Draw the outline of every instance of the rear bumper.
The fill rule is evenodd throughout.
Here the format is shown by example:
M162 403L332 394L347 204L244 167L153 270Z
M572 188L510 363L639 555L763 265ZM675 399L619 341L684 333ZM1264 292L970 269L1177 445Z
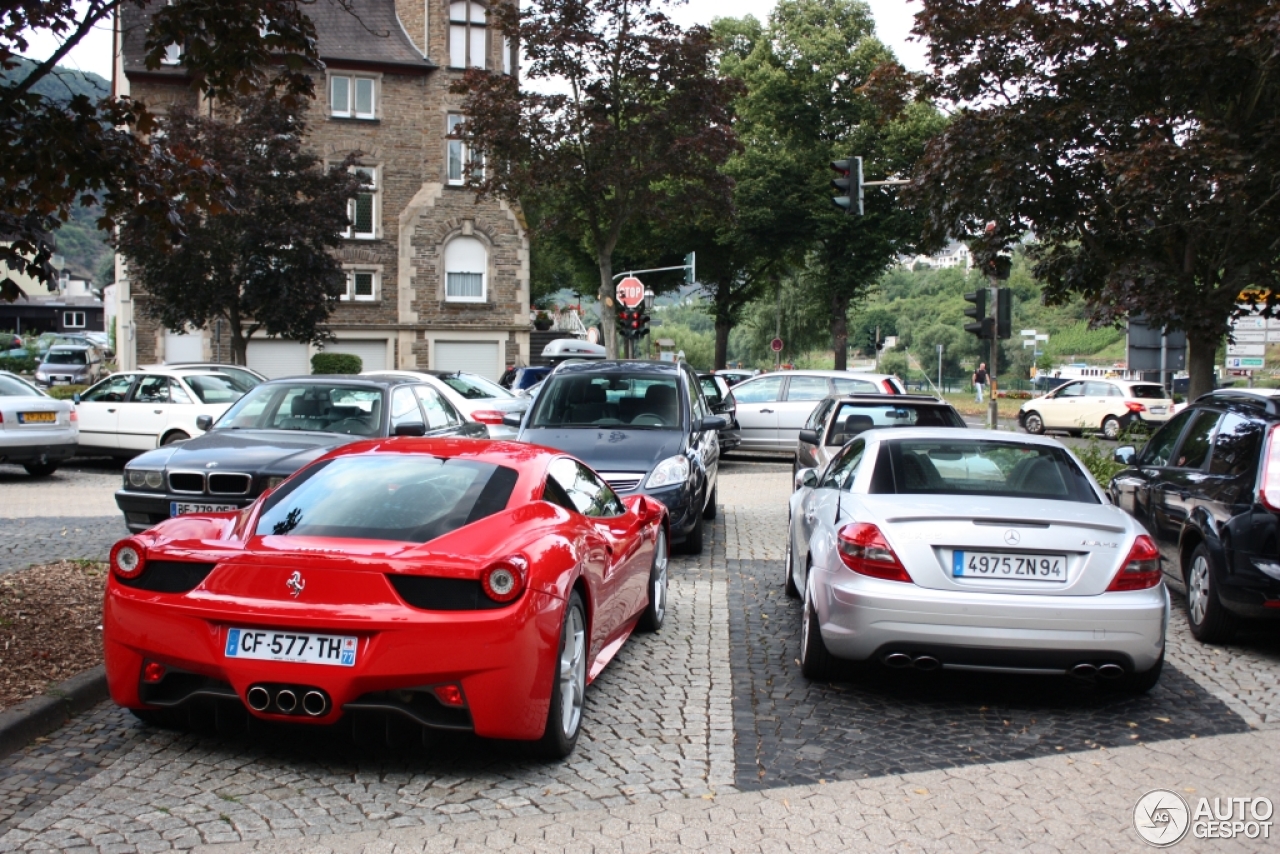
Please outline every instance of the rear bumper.
M131 532L138 533L171 518L172 502L224 505L240 509L253 503L258 496L219 496L154 493L144 493L121 489L115 493L116 503L124 514L126 525Z
M59 462L72 458L77 450L77 439L74 431L67 429L65 437L59 438L49 437L37 442L17 441L12 444L0 444L0 462L25 463L44 461Z
M824 641L834 656L857 661L875 659L895 650L917 655L947 648L968 652L939 659L946 668L1062 672L1080 661L1114 660L1130 671L1146 671L1156 664L1163 650L1169 612L1169 596L1163 585L1148 590L1108 593L1097 596L1062 596L957 592L925 589L916 585L859 576L842 568L835 573L813 568L814 600Z

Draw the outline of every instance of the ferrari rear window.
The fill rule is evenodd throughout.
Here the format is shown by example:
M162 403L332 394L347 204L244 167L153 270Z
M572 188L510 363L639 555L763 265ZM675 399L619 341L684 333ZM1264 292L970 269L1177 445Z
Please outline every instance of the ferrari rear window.
M518 476L514 469L474 460L444 459L423 455L389 454L340 457L313 466L268 496L254 533L261 535L383 540L425 543L506 508Z

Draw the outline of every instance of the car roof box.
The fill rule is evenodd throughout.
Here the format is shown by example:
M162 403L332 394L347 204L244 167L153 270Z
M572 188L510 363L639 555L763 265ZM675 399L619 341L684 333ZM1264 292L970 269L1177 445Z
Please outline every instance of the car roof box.
M578 339L570 338L566 339L557 339L550 342L543 348L542 355L544 359L556 360L569 358L590 359L605 359L607 355L605 347L601 345Z

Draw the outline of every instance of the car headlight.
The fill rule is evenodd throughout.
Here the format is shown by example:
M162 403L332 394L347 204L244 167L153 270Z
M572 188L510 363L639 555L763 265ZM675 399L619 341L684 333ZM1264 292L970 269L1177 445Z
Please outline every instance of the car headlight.
M35 373L35 378L42 380L47 378L47 373L41 370L37 370Z
M690 462L685 456L673 456L662 461L655 467L645 482L645 488L654 489L682 485L687 481L690 473Z
M163 472L158 470L132 469L127 469L125 473L126 485L130 487L139 488L160 489L163 484Z

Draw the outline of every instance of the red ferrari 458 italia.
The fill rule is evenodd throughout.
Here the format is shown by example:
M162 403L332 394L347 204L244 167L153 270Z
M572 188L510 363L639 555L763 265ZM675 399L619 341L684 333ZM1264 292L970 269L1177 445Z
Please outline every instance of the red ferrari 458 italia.
M533 742L539 754L559 758L571 753L580 731L585 688L614 656L635 627L658 630L666 611L668 538L664 505L639 494L621 501L598 475L580 462L548 448L514 443L396 438L349 444L306 467L238 513L179 516L115 544L104 609L105 661L112 698L147 722L180 724L187 709L235 714L241 704L259 719L329 725L345 717L421 727Z

